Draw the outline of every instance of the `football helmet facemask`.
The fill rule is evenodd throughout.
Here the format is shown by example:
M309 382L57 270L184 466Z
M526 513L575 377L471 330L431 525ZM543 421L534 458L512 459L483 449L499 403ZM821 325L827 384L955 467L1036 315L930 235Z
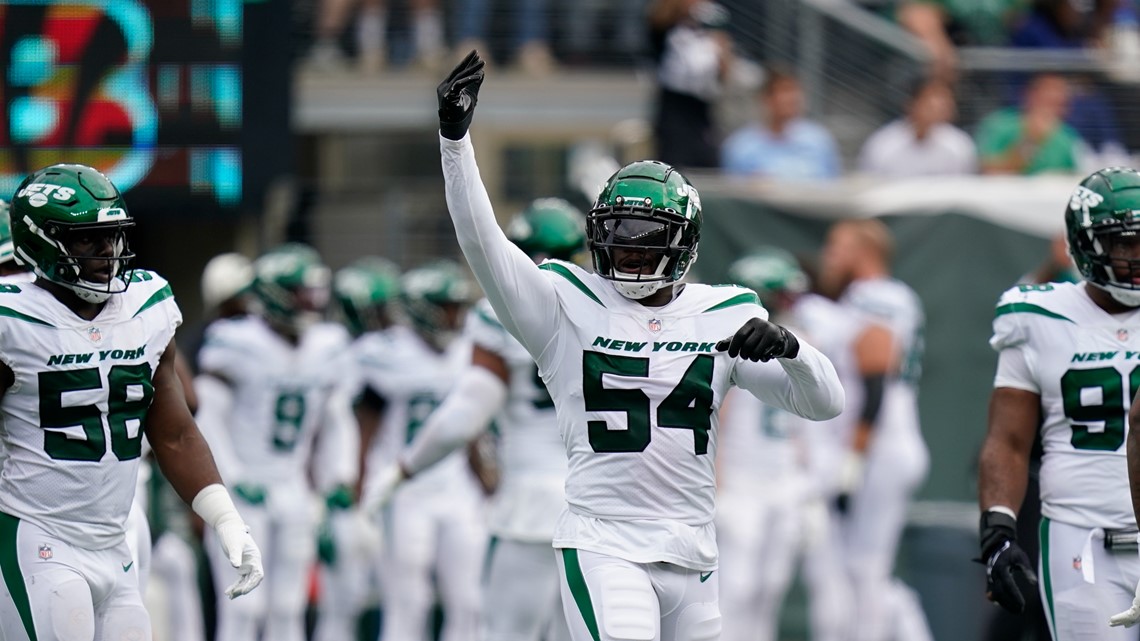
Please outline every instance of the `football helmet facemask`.
M321 321L329 300L330 270L323 262L315 249L300 243L288 243L269 250L253 262L254 279L251 288L262 316L272 325L286 333L298 336L307 328Z
M450 260L440 259L408 271L400 279L400 301L403 312L414 330L424 339L441 351L447 347L457 334L461 324L463 307L473 302L477 290L464 274L459 264Z
M398 295L400 287L400 276L398 268L389 260L377 257L364 257L337 271L333 279L333 294L343 322L354 336L359 336L367 332L384 329L392 322L388 306Z
M580 211L562 198L541 198L533 201L521 212L512 218L506 228L506 236L537 263L547 259L573 261L585 250L585 218Z
M696 260L702 217L700 198L696 190L683 175L669 165L656 161L637 161L622 167L605 184L594 206L587 215L587 247L591 254L595 273L613 282L618 292L629 299L641 299L682 279Z
M1097 171L1083 180L1073 192L1065 212L1065 219L1069 251L1078 269L1086 280L1110 294L1118 302L1131 307L1140 307L1140 256L1127 249L1140 244L1140 172L1127 167L1112 167Z
M39 170L25 178L17 188L11 205L10 214L13 248L17 262L32 268L37 276L70 289L83 300L92 303L102 303L112 295L124 292L131 280L130 262L136 257L129 249L125 231L134 224L118 189L100 172L90 167L76 164L57 164ZM90 245L84 253L75 252L80 245Z

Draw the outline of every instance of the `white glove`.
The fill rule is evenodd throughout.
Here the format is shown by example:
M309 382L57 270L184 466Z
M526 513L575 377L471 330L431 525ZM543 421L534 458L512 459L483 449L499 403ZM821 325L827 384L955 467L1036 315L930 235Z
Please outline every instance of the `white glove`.
M391 464L381 469L365 486L361 503L361 508L369 517L376 518L380 512L391 500L396 490L406 477L400 467L396 464Z
M1110 617L1109 621L1109 625L1113 627L1122 626L1127 627L1131 627L1140 622L1140 583L1138 583L1135 596L1131 607L1127 610Z
M231 599L248 593L260 584L264 576L261 551L250 534L248 526L238 518L218 523L215 529L222 548L232 566L238 569L239 579L225 590L225 595Z

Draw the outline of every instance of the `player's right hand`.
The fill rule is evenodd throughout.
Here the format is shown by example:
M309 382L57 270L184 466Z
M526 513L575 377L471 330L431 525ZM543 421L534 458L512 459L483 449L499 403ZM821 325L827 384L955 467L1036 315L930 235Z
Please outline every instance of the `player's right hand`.
M217 524L216 531L222 548L232 566L238 570L239 577L237 581L225 590L225 595L231 599L248 593L260 584L264 576L261 551L249 533L249 528L240 519L234 518Z
M862 485L865 466L864 456L857 452L849 450L840 467L838 481L838 490L835 501L836 508L840 513L846 514L850 507L852 498Z
M987 511L981 517L981 544L982 554L981 561L986 564L987 584L987 598L1013 613L1023 613L1025 608L1025 594L1030 592L1036 585L1037 579L1027 555L1018 544L1016 540L1016 522L1014 518L1001 512ZM1018 583L1019 576L1024 587Z
M478 96L479 90L484 78L484 69L485 63L473 49L450 73L446 79L437 86L438 113L441 134L451 140L461 140L466 133L471 123Z
M374 518L378 516L380 512L390 501L399 485L407 478L400 466L396 464L390 464L379 471L373 479L365 486L361 503L361 509L368 515Z
M732 337L721 340L716 345L717 351L727 351L729 356L734 358L738 357L749 360L766 362L774 358L794 358L799 352L799 343L795 336L788 330L776 324L760 318L751 318Z
M1140 622L1140 583L1138 583L1132 605L1128 610L1109 617L1109 625L1113 627L1123 626L1126 627L1131 627Z

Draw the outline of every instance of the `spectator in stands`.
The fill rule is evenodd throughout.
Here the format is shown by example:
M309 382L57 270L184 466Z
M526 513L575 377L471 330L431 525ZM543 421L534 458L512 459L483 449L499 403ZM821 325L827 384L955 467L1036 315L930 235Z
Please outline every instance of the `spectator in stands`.
M927 78L917 83L911 93L905 116L886 125L875 132L867 139L860 153L858 164L859 171L883 177L898 178L921 176L971 174L977 172L977 152L973 140L966 132L951 124L956 115L955 99L951 87L943 80Z
M528 74L538 76L548 73L554 68L555 62L549 43L549 0L513 0L510 4L514 27L512 46L513 63L520 70ZM459 0L456 5L456 39L458 43L453 50L457 61L473 49L477 49L483 59L490 62L491 49L486 45L488 22L490 15L488 0Z
M900 0L896 13L897 22L919 38L931 53L933 58L930 73L948 80L955 80L957 72L957 47L965 45L984 46L998 46L1007 44L1009 26L1024 10L1029 0L992 0L981 2L974 0Z
M344 56L338 41L353 13L354 5L360 4L355 33L358 68L365 73L377 73L384 67L387 57L387 0L320 0L318 7L316 40L308 56L308 64L318 70L335 70L345 66ZM413 64L433 71L442 59L445 48L443 21L437 0L410 0L413 19Z
M1078 168L1078 161L1085 145L1075 130L1063 121L1069 106L1069 85L1064 77L1053 73L1043 73L1034 76L1029 82L1020 108L1013 107L1001 109L985 117L979 125L976 136L983 173L996 174L1036 174L1050 172L1075 172Z
M770 68L759 92L762 111L762 121L744 126L731 134L721 147L721 167L727 174L750 175L783 180L828 179L838 177L842 170L837 144L832 135L824 126L804 117L804 95L798 79L789 72L776 68Z
M722 90L722 83L732 59L732 42L725 28L728 22L728 12L720 5L702 0L654 0L649 9L649 27L651 51L657 65L658 92L654 121L655 155L659 160L681 168L711 168L717 165L718 136L713 121L713 110Z

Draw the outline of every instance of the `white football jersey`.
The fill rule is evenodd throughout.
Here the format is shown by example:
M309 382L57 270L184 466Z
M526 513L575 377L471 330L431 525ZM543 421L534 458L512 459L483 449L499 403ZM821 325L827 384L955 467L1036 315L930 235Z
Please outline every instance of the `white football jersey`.
M999 367L995 386L1023 389L1040 395L1042 424L1040 430L1044 453L1040 473L1042 513L1051 519L1080 527L1118 529L1136 527L1129 487L1125 444L1130 403L1140 386L1140 311L1110 316L1087 296L1083 282L1017 286L1002 294L995 313L991 345L996 351L1017 350L1021 368Z
M495 421L499 432L498 455L501 472L500 484L490 505L489 526L491 533L505 539L550 542L558 516L565 507L564 486L568 458L559 432L554 403L533 359L523 346L502 327L488 301L484 298L472 310L464 327L472 343L501 357L508 367L509 377L506 405Z
M294 484L305 479L314 441L328 410L327 403L339 398L333 393L348 380L353 380L355 370L350 351L350 337L339 324L320 323L305 330L296 346L291 344L256 315L229 320L219 320L209 325L199 356L200 371L220 378L230 385L233 395L232 409L225 425L236 459L240 462L242 478L232 480L258 483L269 487Z
M884 278L857 280L850 284L840 299L840 303L848 306L864 316L867 320L881 324L890 329L899 353L900 372L899 381L914 387L921 375L921 361L924 350L924 333L925 319L921 301L915 292L906 283L890 277Z
M470 364L470 344L463 339L453 340L444 353L437 352L409 327L397 325L382 332L371 332L360 337L353 345L363 384L372 388L386 403L379 434L369 447L367 470L374 472L395 461L400 451L409 444L434 410L443 402L462 368ZM395 497L447 498L448 492L459 492L467 496L477 489L476 481L469 467L465 450L457 450L433 466L420 472L399 487Z
M15 382L0 401L5 456L0 464L0 511L30 521L79 547L105 549L121 541L136 487L145 417L154 394L152 375L182 318L166 280L152 272L137 269L126 292L111 296L98 316L90 322L78 317L46 290L32 284L0 283L0 357L15 373Z

